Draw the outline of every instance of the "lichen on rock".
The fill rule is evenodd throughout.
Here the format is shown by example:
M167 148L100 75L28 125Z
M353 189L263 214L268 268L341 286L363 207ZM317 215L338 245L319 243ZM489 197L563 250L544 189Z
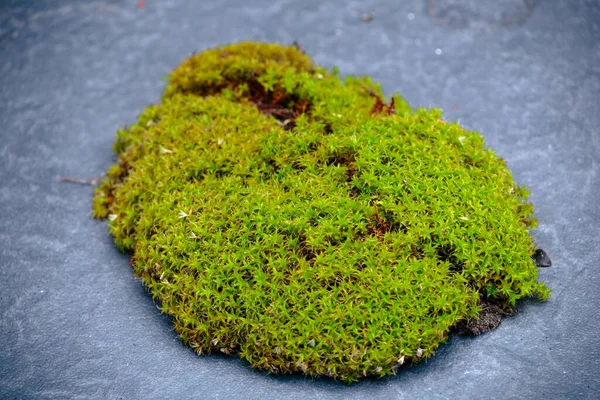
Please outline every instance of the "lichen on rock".
M172 316L174 326L181 339L199 353L237 354L255 367L275 373L302 372L311 376L328 376L351 383L362 377L393 375L400 365L430 357L453 329L478 316L484 299L507 311L520 299L533 295L545 301L550 291L537 280L537 270L531 256L536 248L529 233L536 223L526 188L516 185L505 163L487 147L479 134L443 120L440 110L411 109L399 95L385 101L380 86L368 78L340 77L337 72L320 68L296 47L246 42L216 48L191 56L171 73L161 103L148 107L133 125L119 130L114 148L118 158L94 194L94 216L109 219L109 228L120 250L132 252L132 266L164 311Z

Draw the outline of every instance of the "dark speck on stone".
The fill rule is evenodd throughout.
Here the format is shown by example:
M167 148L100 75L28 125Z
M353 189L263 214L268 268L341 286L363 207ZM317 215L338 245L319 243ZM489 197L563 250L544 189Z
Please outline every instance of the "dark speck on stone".
M373 20L374 19L374 15L371 11L370 13L367 13L363 14L362 18L361 18L363 22L369 22Z
M549 257L545 251L541 249L537 249L534 253L533 258L536 265L536 266L541 267L551 267L552 265L551 259Z

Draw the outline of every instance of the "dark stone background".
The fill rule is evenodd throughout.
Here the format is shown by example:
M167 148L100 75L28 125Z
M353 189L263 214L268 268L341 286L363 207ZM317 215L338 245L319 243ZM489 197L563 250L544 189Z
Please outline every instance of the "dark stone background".
M597 398L600 387L599 293L600 175L600 5L596 1L492 0L323 1L311 0L215 1L147 0L141 9L135 1L14 1L0 1L0 398L401 398L545 398ZM239 359L217 356L199 357L183 346L129 267L127 257L116 250L104 224L90 218L91 186L60 182L61 177L98 178L111 163L113 135L119 125L131 124L144 106L159 99L163 85L161 78L193 51L241 40L273 41L290 44L297 39L316 61L328 67L339 66L343 74L367 74L382 82L387 94L398 91L414 106L441 106L447 118L481 132L494 151L506 160L517 182L530 186L540 225L533 233L538 244L550 254L555 266L539 272L553 290L553 298L544 305L531 300L520 304L521 312L491 332L475 338L452 337L431 360L384 380L369 380L350 386L325 379L313 380L297 376L277 377L254 371ZM365 12L374 12L371 22L361 20Z

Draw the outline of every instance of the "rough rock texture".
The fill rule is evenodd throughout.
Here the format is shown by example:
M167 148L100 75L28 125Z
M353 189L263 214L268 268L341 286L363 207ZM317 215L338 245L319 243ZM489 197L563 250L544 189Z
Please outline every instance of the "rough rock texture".
M597 310L599 305L600 213L597 203L600 196L600 116L598 98L600 91L600 8L596 2L536 2L529 16L516 24L496 26L491 16L460 26L444 26L428 15L427 1L302 1L214 1L190 2L176 0L146 3L142 9L133 2L95 1L6 1L0 7L0 336L0 398L192 398L202 395L206 398L493 398L595 398L599 390L600 363ZM524 303L516 316L506 319L496 330L474 338L453 337L426 365L400 370L396 377L347 386L327 380L307 380L297 376L278 378L249 370L241 361L217 356L199 357L182 345L128 266L128 257L117 252L104 224L88 216L92 187L60 182L61 177L96 178L111 164L113 135L117 126L131 123L149 100L158 98L164 86L161 77L194 51L243 39L291 43L296 38L316 62L328 66L338 65L345 73L373 75L390 92L401 92L412 105L443 106L447 118L483 133L488 144L506 160L517 181L530 187L540 225L533 236L552 259L553 267L540 270L541 279L553 288L552 299L544 304ZM363 23L362 14L373 11L373 20ZM493 21L486 29L475 29L482 21Z

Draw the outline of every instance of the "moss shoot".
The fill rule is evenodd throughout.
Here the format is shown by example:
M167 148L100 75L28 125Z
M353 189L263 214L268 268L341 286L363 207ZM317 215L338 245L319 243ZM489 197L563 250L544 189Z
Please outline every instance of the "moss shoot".
M320 68L296 47L256 43L240 43L212 49L190 57L171 73L161 103L147 107L135 124L118 131L114 149L118 158L96 191L93 210L96 218L108 218L110 231L121 250L132 252L132 267L167 314L171 315L180 338L199 353L237 354L255 367L274 373L302 372L311 376L328 376L351 383L362 377L393 375L401 365L427 359L459 324L478 319L484 300L508 311L521 298L535 296L545 301L550 291L540 282L532 257L535 247L529 232L536 224L526 188L516 185L503 160L492 152L477 133L443 121L440 110L411 109L399 95L385 100L379 85L364 77L339 77L337 71Z

